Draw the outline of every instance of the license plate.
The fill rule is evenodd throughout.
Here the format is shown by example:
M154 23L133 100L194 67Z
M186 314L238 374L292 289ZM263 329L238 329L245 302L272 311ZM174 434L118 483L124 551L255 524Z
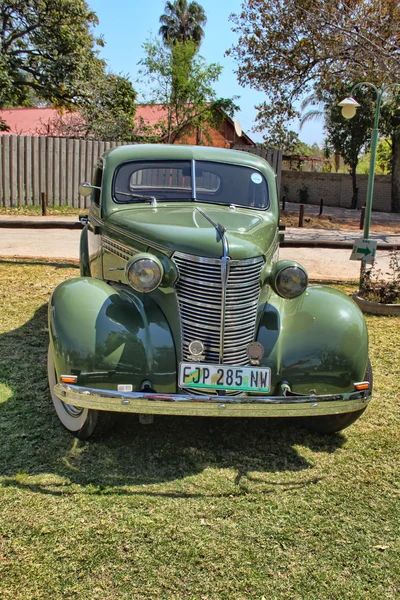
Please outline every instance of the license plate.
M222 390L257 391L265 393L270 392L271 370L268 368L263 368L254 366L250 367L238 367L227 365L221 365L198 363L188 363L184 362L180 363L179 384L181 388L194 388Z

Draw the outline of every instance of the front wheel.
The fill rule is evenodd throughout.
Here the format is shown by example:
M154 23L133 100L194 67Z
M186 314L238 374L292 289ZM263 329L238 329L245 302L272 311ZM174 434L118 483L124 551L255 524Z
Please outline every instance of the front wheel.
M296 424L316 432L326 434L332 434L340 431L352 425L363 413L366 409L366 407L353 412L334 415L310 417L301 417L295 420ZM372 394L373 380L372 368L369 358L368 361L364 380L369 382L370 386L370 391Z
M85 440L92 436L94 432L99 433L103 433L111 428L113 424L113 414L107 412L75 407L62 402L54 393L53 390L57 382L57 378L52 350L49 345L47 366L48 370L48 383L53 404L58 417L63 426L78 439Z

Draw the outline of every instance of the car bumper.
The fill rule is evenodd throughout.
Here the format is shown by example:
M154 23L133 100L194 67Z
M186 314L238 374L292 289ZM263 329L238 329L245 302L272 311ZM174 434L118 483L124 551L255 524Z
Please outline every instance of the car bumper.
M110 390L83 387L58 382L54 388L54 393L62 402L80 408L130 413L193 416L250 417L288 417L332 415L357 411L366 407L371 398L370 391L356 391L348 393L318 396L314 395L304 396L204 396L189 394L162 394L151 392L121 392Z

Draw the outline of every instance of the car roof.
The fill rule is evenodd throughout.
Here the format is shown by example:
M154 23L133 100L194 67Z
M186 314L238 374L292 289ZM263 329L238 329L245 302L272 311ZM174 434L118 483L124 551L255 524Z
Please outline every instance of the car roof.
M220 162L240 165L265 171L273 172L272 168L264 159L257 155L242 151L203 146L185 145L151 144L136 144L134 145L124 145L106 151L103 156L105 163L111 166L116 166L121 163L133 160L196 160Z

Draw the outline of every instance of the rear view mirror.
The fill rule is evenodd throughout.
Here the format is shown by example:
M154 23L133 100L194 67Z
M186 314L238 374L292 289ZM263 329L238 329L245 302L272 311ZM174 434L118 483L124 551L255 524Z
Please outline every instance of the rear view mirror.
M86 197L90 195L94 189L100 190L101 188L94 186L87 182L82 182L79 186L79 194Z

